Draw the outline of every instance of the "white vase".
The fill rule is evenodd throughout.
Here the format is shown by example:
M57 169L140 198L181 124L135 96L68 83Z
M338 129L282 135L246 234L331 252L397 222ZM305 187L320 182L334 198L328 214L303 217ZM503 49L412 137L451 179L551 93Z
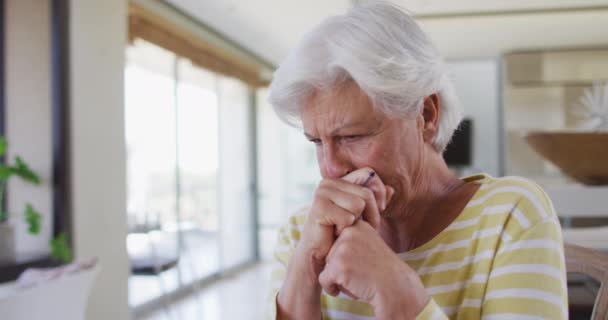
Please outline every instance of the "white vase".
M15 229L13 225L7 222L2 222L0 225L0 266L9 264L13 264L16 262L15 239Z

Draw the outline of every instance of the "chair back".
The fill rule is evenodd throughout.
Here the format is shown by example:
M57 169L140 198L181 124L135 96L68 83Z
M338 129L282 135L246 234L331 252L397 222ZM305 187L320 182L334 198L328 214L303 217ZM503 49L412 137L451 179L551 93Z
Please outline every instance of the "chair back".
M568 273L577 273L585 275L599 282L600 286L594 304L592 316L592 320L603 320L607 319L608 311L608 256L587 248L569 244L565 244L565 250L566 268Z

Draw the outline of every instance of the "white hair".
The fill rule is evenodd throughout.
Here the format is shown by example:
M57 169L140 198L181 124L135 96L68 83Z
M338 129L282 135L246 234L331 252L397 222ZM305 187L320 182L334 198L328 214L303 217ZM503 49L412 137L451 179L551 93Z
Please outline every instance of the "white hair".
M425 98L434 93L439 94L440 106L438 131L433 144L437 151L442 153L462 118L462 109L451 82L447 75L443 61L437 50L426 35L407 13L395 5L383 1L353 7L347 14L330 17L304 36L275 72L270 88L269 101L281 119L291 125L300 126L300 107L315 93L331 89L349 80L353 80L369 98L374 107L388 116L401 116L413 112L419 112Z

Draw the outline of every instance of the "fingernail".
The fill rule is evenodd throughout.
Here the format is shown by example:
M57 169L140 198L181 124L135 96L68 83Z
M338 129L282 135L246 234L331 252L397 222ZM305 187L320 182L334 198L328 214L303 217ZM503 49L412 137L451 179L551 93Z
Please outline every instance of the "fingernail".
M373 171L371 171L366 179L362 184L363 187L367 187L368 184L375 175L375 172Z

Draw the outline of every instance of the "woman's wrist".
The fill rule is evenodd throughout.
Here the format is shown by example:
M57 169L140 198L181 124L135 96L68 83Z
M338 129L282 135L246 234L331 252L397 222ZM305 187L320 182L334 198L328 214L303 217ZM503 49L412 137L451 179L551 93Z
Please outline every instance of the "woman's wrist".
M406 270L399 270L391 276L388 277L393 280L384 283L382 287L378 288L372 304L378 319L415 319L428 303L431 298L417 275L406 268Z
M394 296L378 300L373 306L375 313L377 319L385 319L414 320L422 312L431 299L429 295L425 295L404 304L404 300L398 298L398 296Z
M305 252L299 252L297 250L289 264L285 281L277 296L277 313L283 315L287 318L295 317L300 318L306 314L305 318L316 319L315 317L320 314L320 301L321 287L318 281L318 275L321 271L318 269L322 269L314 259L312 255ZM308 317L308 315L313 315L313 317Z

